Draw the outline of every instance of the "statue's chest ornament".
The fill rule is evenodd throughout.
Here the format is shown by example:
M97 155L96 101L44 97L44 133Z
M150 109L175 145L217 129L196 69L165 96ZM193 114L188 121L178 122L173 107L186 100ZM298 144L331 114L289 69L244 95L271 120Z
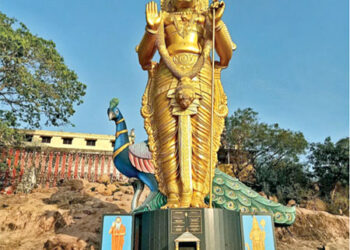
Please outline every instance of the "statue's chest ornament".
M212 47L210 33L205 31L204 44L203 49L200 55L195 57L187 55L180 56L172 58L169 53L166 47L165 41L164 28L164 23L162 22L157 33L156 44L163 61L168 68L177 79L181 82L183 82L184 78L191 79L198 75L203 66L205 61L209 56ZM196 14L186 15L180 15L174 14L173 19L177 32L181 32L183 36L195 25L196 18Z
M191 28L195 25L196 21L196 15L192 14L177 14L173 16L173 22L175 27L178 34L183 38L190 32Z

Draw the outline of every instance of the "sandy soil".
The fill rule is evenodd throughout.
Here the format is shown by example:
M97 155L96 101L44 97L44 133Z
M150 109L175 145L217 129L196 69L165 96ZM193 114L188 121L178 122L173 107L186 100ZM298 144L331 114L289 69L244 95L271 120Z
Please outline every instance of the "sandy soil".
M65 183L61 186L47 189L39 187L30 194L0 195L0 249L8 250L17 249L53 249L57 250L90 249L98 249L101 235L101 218L104 213L130 213L130 205L133 194L133 188L122 183L116 183L108 186L98 183L91 183L80 180L73 180ZM276 228L277 250L288 250L292 248L298 250L320 249L337 250L349 249L349 218L344 216L336 216L323 212L312 211L298 208L296 221L292 227ZM141 203L150 191L146 190L141 198Z

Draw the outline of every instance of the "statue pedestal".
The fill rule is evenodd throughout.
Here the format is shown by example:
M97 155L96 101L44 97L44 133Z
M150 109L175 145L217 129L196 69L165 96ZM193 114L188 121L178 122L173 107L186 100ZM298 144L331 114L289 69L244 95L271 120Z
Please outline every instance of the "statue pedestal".
M134 216L134 233L133 237L135 250L240 250L244 249L242 244L241 225L240 213L222 209L213 209L205 208L201 209L189 208L179 208L177 209L168 209L137 213Z

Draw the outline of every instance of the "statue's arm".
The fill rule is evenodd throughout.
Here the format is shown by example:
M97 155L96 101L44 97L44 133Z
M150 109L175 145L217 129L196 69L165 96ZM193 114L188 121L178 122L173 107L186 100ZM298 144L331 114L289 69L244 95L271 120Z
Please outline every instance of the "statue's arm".
M223 67L227 67L232 56L233 52L234 49L235 51L236 46L232 41L231 37L226 26L222 20L221 19L223 15L225 7L225 4L222 0L221 2L217 1L213 1L210 7L209 12L209 18L210 22L212 22L213 16L213 9L215 9L215 48L220 58L220 60L219 65Z
M215 47L216 51L220 58L220 66L225 67L227 67L232 56L233 52L236 48L236 46L233 42L226 26L222 20L220 20L217 24L215 30Z
M146 31L139 45L136 49L139 58L139 62L143 69L146 70L150 69L151 65L151 60L155 54L156 48L156 35L162 20L162 14L158 12L156 3L152 1L146 5L146 20L147 22Z
M155 40L156 42L156 34L151 31L148 27L146 27L146 31L141 41L136 50L137 50L140 65L142 66L142 69L147 70L151 65L151 61L155 53L156 49Z

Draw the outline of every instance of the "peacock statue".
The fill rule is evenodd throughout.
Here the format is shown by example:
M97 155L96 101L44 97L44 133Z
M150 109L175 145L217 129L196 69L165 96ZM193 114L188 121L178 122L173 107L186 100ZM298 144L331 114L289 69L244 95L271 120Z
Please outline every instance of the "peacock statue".
M108 113L109 119L115 121L116 127L116 136L113 157L113 161L117 169L124 175L129 178L134 188L134 196L132 200L132 208L133 212L149 211L159 209L166 203L166 198L158 189L158 185L154 175L154 167L151 160L151 154L148 148L147 141L135 144L129 145L128 133L125 121L118 107L119 101L117 98L113 98L108 109ZM275 223L280 224L291 225L295 219L295 207L286 207L281 204L265 198L242 183L237 179L230 176L215 168L215 174L213 180L213 207L226 209L236 211L240 211L243 213L258 213L260 212L273 214ZM137 207L138 200L144 188L144 184L150 188L151 192L146 199L143 204ZM207 202L209 201L207 196Z
M116 97L110 101L110 105L107 111L109 119L115 122L116 126L115 143L113 153L113 162L119 172L129 178L129 181L132 185L134 189L134 194L131 205L133 212L136 208L143 209L158 193L158 184L154 175L154 168L151 162L151 154L147 147L147 143L143 142L136 144L130 144L127 127L123 116L118 108L119 101ZM144 188L144 184L148 186L151 192L141 206L137 206L141 194Z

